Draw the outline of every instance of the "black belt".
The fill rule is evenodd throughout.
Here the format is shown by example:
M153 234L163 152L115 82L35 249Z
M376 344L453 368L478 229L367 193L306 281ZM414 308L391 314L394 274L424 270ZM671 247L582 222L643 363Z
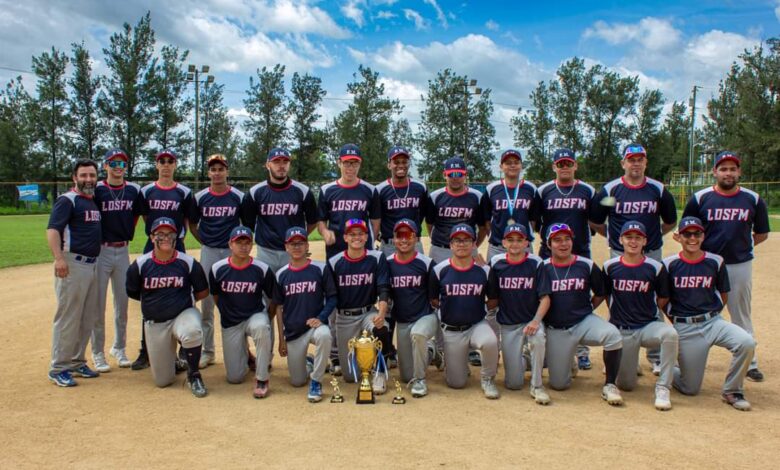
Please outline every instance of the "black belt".
M556 330L567 330L579 324L579 322L570 325L562 326L545 325L546 328Z
M364 306L366 307L351 309L339 309L337 313L347 316L356 316L364 314L370 312L373 308L373 306Z
M110 247L124 247L128 245L128 241L123 241L119 242L106 242L102 243L103 246Z
M677 323L692 324L701 323L709 320L719 315L721 312L707 312L709 313L693 316L684 317L678 316L669 316L672 323Z
M445 249L450 249L450 247L448 246L441 245L433 243L432 242L432 246L434 246Z
M464 325L460 326L448 325L444 323L441 323L441 328L445 331L463 332L473 327L475 325Z
M86 264L92 264L96 262L97 258L98 257L89 257L82 255L75 255L75 261L80 262Z

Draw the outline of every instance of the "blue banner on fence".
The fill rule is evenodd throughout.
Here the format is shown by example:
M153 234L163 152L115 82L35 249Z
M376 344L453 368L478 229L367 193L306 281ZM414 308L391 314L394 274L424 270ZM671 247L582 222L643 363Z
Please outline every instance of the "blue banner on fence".
M31 185L17 186L19 194L19 200L27 202L38 202L40 198L39 195L39 186L36 184Z

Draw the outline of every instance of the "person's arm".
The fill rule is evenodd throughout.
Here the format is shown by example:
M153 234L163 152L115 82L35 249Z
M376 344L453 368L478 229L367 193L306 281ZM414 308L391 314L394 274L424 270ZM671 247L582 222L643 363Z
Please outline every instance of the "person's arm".
M676 223L663 223L662 226L662 234L665 235L675 229Z
M607 229L606 224L598 224L591 221L587 223L592 230L606 238L607 236Z
M286 341L283 333L284 329L283 320L283 312L284 314L283 306L271 302L271 307L275 313L277 328L280 333L279 340L278 351L281 357L286 357L288 352L287 347Z
M188 226L191 234L198 242L198 243L202 244L201 238L200 238L198 229L198 225L197 223L193 221L188 219Z
M317 228L319 233L322 237L326 245L329 246L335 244L336 240L335 239L335 234L332 230L328 229L326 223L323 221L317 221Z
M203 290L196 292L195 293L195 300L198 301L202 300L207 297L208 297L209 293L208 289L203 289Z
M664 298L660 297L658 297L656 301L658 308L662 311L666 311L666 306L668 305L669 299L668 297Z
M47 229L46 236L47 234L47 242L54 258L54 267L55 275L60 278L66 278L69 274L69 269L61 248L62 242L61 236L59 231L55 229Z
M478 230L476 244L478 248L490 233L490 225L489 223L485 223L485 224L478 226Z
M660 205L660 213L662 222L662 234L664 235L670 232L675 228L677 221L677 215L676 204L674 198L668 190L664 188L661 196Z
M551 299L549 295L544 295L540 300L540 302L534 317L531 321L527 323L523 330L523 335L531 336L535 334L538 330L543 319L546 315L549 310L551 303Z
M759 234L754 232L753 237L754 246L759 244L767 240L768 238L768 233L763 233Z
M604 296L598 296L594 295L591 299L591 303L594 310L604 301L606 297Z

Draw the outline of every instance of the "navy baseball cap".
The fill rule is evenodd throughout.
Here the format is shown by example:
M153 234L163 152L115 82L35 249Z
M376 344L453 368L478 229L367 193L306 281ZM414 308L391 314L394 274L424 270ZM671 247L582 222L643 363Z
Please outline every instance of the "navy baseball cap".
M358 146L354 144L345 144L339 151L339 159L343 161L344 160L363 160Z
M207 166L210 167L215 164L221 164L225 166L225 169L229 167L226 157L222 154L214 154L210 156L209 156L207 160Z
M393 230L394 233L404 228L406 228L416 234L418 231L417 224L410 219L406 218L400 220L394 225Z
M549 240L556 235L560 233L568 233L574 239L574 233L572 229L568 225L564 223L559 223L557 224L553 224L548 228L547 235L547 240Z
M161 217L154 220L150 232L153 234L158 230L163 227L168 227L175 232L177 231L176 223L173 219L166 217Z
M741 160L734 152L728 151L722 151L716 155L714 162L715 169L721 163L725 161L732 161L736 163L738 167L741 166Z
M504 230L503 234L503 238L505 239L514 234L520 235L527 240L528 236L525 226L518 224L513 224L507 226Z
M234 228L231 232L229 240L232 242L240 238L248 238L251 240L253 239L253 235L251 230L247 227L240 225Z
M161 158L168 157L172 158L177 161L178 159L177 155L173 150L169 149L165 149L161 151L154 157L156 161L160 160Z
M388 162L398 156L405 156L410 159L410 152L405 147L399 146L392 146L387 153L387 158Z
M295 226L290 228L286 231L285 238L285 243L288 243L296 239L300 239L308 242L308 233L304 228Z
M647 153L645 149L641 144L633 143L626 146L623 151L622 158L623 159L629 158L637 155L641 155L646 157Z
M514 149L508 149L503 152L500 157L500 163L503 163L505 159L509 158L510 157L515 157L519 159L522 164L522 156L520 152L518 150Z
M364 232L368 233L368 229L367 225L365 221L361 219L348 219L345 224L345 228L344 232L346 233L350 230L354 228L361 228Z
M267 161L272 161L277 159L282 158L289 160L291 159L291 154L287 149L279 147L275 147L270 150L267 156Z
M460 234L464 234L467 235L474 240L476 240L476 235L473 228L466 224L457 224L451 229L449 238L451 239L455 237Z
M687 217L683 217L680 221L678 227L678 232L681 233L687 230L692 229L698 229L702 231L705 231L702 221L698 217L689 216Z
M553 154L553 162L555 163L559 161L566 160L576 162L575 153L571 149L565 148L560 148L555 150Z
M104 157L104 161L108 162L109 161L115 159L122 159L126 162L129 162L129 157L123 150L119 148L112 148L105 153Z
M444 174L447 175L454 172L457 173L467 173L466 165L464 161L461 157L451 157L445 161L444 168Z
M647 237L646 233L646 229L643 223L636 221L628 221L624 223L621 229L620 236L623 236L629 233L636 233L644 237Z

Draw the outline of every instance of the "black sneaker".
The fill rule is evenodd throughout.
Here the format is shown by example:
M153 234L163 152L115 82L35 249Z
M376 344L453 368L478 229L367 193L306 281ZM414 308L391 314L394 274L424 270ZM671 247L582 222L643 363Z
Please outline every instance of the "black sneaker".
M131 368L133 370L142 370L150 366L149 361L148 354L146 349L141 349L138 358L132 363Z
M480 367L482 364L480 355L478 351L470 351L468 357L468 361L471 366Z
M746 377L747 379L752 381L755 382L760 382L764 381L764 375L760 370L756 368L757 369L752 369L747 372Z
M182 358L178 358L174 361L175 365L175 374L179 374L188 370L188 365L186 361L181 359Z
M342 369L338 358L335 358L331 359L330 369L329 370L332 375L337 376L341 376L342 374Z
M187 382L190 388L192 393L195 397L200 398L207 396L208 392L202 379L199 373L198 375L188 379Z

